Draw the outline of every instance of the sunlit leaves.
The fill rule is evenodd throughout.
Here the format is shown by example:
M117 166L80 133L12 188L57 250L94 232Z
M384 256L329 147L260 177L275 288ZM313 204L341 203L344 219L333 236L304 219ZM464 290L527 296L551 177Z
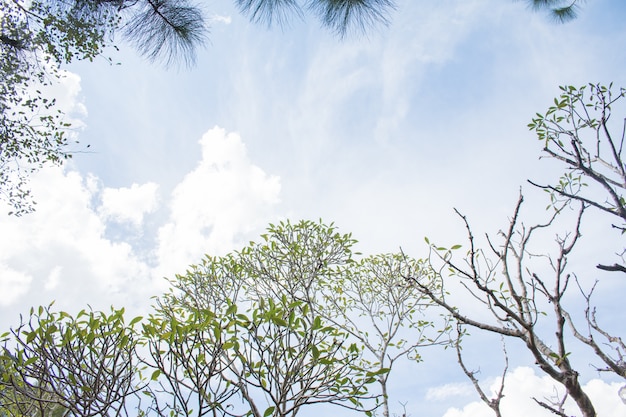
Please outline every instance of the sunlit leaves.
M74 316L42 307L31 310L31 320L3 338L14 344L5 357L12 370L1 377L15 388L15 381L33 381L34 386L55 387L55 403L77 414L118 412L127 405L126 400L138 393L148 405L138 414L154 412L159 417L179 415L276 415L278 409L281 417L295 416L303 406L320 403L339 404L371 414L381 394L370 391L371 385L386 380L394 360L402 355L418 360L416 347L434 343L421 332L433 325L420 314L424 304L409 280L422 274L420 263L401 254L373 256L360 260L353 258L354 238L320 222L302 221L297 223L283 222L271 225L258 243L252 242L240 251L221 257L207 257L170 281L173 289L156 299L153 314L125 321L124 309L112 310L109 314L84 310ZM350 308L358 319L369 308L375 326L387 322L396 323L390 328L358 333L357 325L340 319ZM365 351L378 343L377 336L385 339L377 357L364 356ZM368 306L356 308L354 294L359 294ZM410 333L395 337L401 322ZM332 300L340 302L336 311L324 305ZM98 393L106 393L107 401L101 400ZM81 409L83 403L89 403L90 410ZM22 378L12 382L11 375Z
M43 409L53 411L62 409L74 415L87 415L116 413L123 409L131 398L143 385L139 377L139 367L136 352L139 338L133 327L142 319L135 318L127 325L124 319L123 310L111 310L110 314L83 310L73 317L64 312L55 312L49 307L32 310L28 322L24 322L4 340L4 353L0 357L3 377L0 383L0 395L3 405L8 405L12 415L21 415L31 409Z
M161 368L160 380L174 392L180 392L169 406L186 413L193 400L203 409L232 406L238 409L242 406L226 401L233 392L243 397L253 415L260 417L269 409L278 410L285 416L295 415L302 405L321 402L344 402L350 399L358 403L367 392L366 385L372 382L358 360L362 353L357 345L347 340L348 334L320 315L317 300L319 288L337 278L343 266L351 263L351 248L355 241L350 235L339 233L333 225L328 226L320 222L302 221L297 223L283 222L271 225L258 243L252 242L238 252L224 257L209 257L172 281L173 290L160 299L158 309L146 331L150 338L151 365ZM211 392L210 398L224 400L208 403L206 392ZM176 386L181 384L189 389L183 393ZM268 403L259 403L261 398L269 399ZM191 370L181 374L180 369Z

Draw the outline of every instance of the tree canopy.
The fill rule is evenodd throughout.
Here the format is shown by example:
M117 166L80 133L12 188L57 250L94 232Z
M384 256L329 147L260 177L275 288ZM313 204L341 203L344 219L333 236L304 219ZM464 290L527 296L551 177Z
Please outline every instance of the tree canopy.
M3 336L4 350L0 357L0 403L12 417L32 409L41 410L41 416L61 409L64 415L151 415L291 417L316 404L328 404L372 414L382 404L383 416L390 416L387 386L396 360L402 357L419 362L420 349L440 343L448 327L436 328L434 321L424 318L428 303L402 278L401 271L421 272L417 260L406 266L407 258L400 254L372 256L357 262L352 251L354 238L320 222L302 221L294 224L285 222L270 226L259 242L222 257L208 257L171 280L172 289L157 299L153 312L147 317L125 321L123 308L107 312L82 311L75 316L48 308L31 309L29 318Z

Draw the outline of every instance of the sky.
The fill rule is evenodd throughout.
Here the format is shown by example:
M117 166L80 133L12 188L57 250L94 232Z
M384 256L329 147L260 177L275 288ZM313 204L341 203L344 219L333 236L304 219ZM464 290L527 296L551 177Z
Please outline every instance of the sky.
M535 113L545 111L559 93L558 86L613 82L626 87L626 5L620 0L584 1L579 19L561 26L517 0L400 0L388 27L378 27L366 35L338 39L311 19L295 20L281 28L248 23L228 1L202 3L212 23L208 44L198 54L195 66L167 68L144 60L128 45L106 52L115 65L103 58L91 63L73 64L54 94L76 121L75 157L63 166L43 169L31 179L38 211L19 218L0 215L0 329L16 326L30 307L54 302L58 309L125 307L130 314L146 314L152 298L167 289L166 280L202 259L204 254L223 255L256 239L269 223L287 219L321 219L354 236L364 254L404 251L417 259L428 255L424 237L450 245L464 240L464 228L452 209L465 213L476 230L493 233L506 226L521 188L530 201L529 213L543 213L546 198L527 184L527 178L548 181L558 176L559 166L539 157L541 145L526 126ZM452 417L489 415L449 352L425 352L423 364L406 363L392 378L392 411L399 416ZM522 350L514 346L505 409L506 416L550 415L527 398L539 392L552 392L552 386ZM619 381L592 372L585 380L602 416L626 416L626 405L618 398ZM479 340L467 350L487 387L500 376L500 365L483 351L499 344L499 340ZM616 323L625 317L618 300L625 286L616 279L604 279L598 291ZM606 253L606 237L591 223L587 228L585 256Z

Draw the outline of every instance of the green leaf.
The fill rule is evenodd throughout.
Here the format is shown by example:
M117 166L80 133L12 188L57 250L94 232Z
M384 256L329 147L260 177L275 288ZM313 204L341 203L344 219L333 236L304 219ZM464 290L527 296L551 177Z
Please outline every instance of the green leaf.
M226 312L226 315L229 315L236 314L237 310L237 305L233 303L228 308Z
M313 358L316 362L318 360L320 356L320 352L318 348L314 345L312 345L311 348Z
M278 325L279 326L284 327L288 327L288 322L283 319L279 317L274 317L273 319L274 323Z
M237 345L232 341L228 341L223 344L222 347L223 350L227 350L231 349Z
M268 417L272 415L275 409L275 407L273 406L269 406L265 411L263 417Z

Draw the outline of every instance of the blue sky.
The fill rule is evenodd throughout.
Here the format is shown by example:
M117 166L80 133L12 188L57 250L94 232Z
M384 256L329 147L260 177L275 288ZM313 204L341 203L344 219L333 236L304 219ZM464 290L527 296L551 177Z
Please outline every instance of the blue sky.
M59 89L64 104L84 125L78 132L77 154L63 169L46 169L32 180L39 212L19 219L0 217L0 294L0 322L3 328L16 324L31 305L46 304L55 299L59 308L76 310L88 304L100 309L114 303L138 314L149 308L149 297L165 289L161 278L180 272L206 254L224 254L252 240L273 220L322 219L354 234L363 253L394 252L400 247L415 257L427 256L423 236L451 244L463 239L462 224L454 217L453 206L465 213L479 231L495 232L506 225L521 186L537 200L542 196L525 184L525 180L555 178L557 166L539 158L540 144L525 127L535 112L545 111L564 84L609 83L626 87L626 5L617 0L585 2L578 20L564 25L553 24L543 15L530 12L522 2L500 0L434 1L400 1L389 26L376 29L367 36L338 40L311 20L294 22L281 29L249 24L229 2L206 3L206 12L214 18L208 45L199 52L194 68L164 68L141 59L126 44L108 55L121 65L109 65L105 59L70 66L71 73ZM427 352L425 364L404 366L394 383L395 406L405 402L411 416L477 416L475 397L449 354ZM541 415L537 409L525 410L526 387L508 396L517 415ZM603 401L612 416L626 416L626 406L610 395ZM543 383L521 367L514 376L536 387ZM476 357L487 380L499 371ZM610 281L607 293L624 290L623 285ZM521 353L517 364L533 364ZM599 386L600 397L609 388Z

